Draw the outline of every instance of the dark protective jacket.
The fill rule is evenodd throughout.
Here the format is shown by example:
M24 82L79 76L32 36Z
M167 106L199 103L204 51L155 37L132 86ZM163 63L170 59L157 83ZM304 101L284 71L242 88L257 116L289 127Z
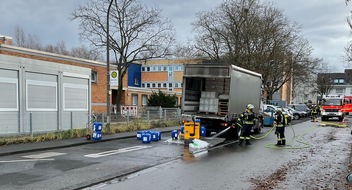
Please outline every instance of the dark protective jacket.
M275 121L277 125L277 127L285 127L286 123L287 125L286 120L284 114L281 113L281 114L276 115L275 120Z

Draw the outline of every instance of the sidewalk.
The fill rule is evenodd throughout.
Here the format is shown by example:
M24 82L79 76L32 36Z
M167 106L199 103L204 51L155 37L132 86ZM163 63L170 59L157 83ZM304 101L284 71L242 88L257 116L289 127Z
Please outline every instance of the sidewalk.
M97 141L93 140L86 140L85 137L71 139L59 140L41 142L21 144L17 144L2 146L0 146L0 156L4 156L16 154L32 152L37 151L41 151L55 149L70 147L82 145L87 144L103 142L121 139L130 138L136 137L136 131L132 132L127 132L119 133L104 135L102 136L102 140ZM175 127L155 128L154 128L150 130L160 131L164 134L167 135L173 130L179 130L181 126L173 126Z

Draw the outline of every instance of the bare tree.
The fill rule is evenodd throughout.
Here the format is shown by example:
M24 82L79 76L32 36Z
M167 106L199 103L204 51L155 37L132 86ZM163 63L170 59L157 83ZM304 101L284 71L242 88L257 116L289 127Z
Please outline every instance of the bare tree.
M290 21L281 11L269 3L265 4L260 4L258 0L227 0L215 9L207 12L198 13L197 20L193 25L198 33L196 37L196 49L215 63L224 63L233 64L258 72L262 74L266 92L271 100L273 94L282 88L285 83L291 80L293 76L304 76L313 70L319 60L311 57L312 49L307 40L303 39L300 35L300 26L296 23Z
M113 2L110 13L109 38L111 50L114 54L114 57L116 62L119 75L119 81L116 102L119 106L121 100L123 84L122 83L122 79L125 75L130 64L135 61L161 57L169 54L170 47L174 41L174 30L169 20L163 20L161 16L161 11L156 8L149 8L134 0L112 0ZM81 38L86 39L91 42L94 46L101 47L106 47L107 36L106 19L109 0L91 0L89 3L76 9L72 14L72 20L79 20L81 32L80 34Z
M76 57L86 59L98 61L100 60L100 61L104 60L101 53L98 48L94 49L88 49L86 46L82 45L82 46L74 48L71 49L70 55L74 57Z

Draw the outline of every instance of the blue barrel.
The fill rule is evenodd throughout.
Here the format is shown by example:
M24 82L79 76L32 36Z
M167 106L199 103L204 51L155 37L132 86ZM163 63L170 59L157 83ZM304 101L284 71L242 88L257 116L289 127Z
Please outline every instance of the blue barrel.
M142 134L145 132L143 131L137 131L137 135L135 136L137 136L137 140L142 140Z
M93 131L92 138L94 140L101 140L102 139L102 135L101 131L95 131L94 133Z
M156 131L154 131L150 133L151 135L151 141L158 141L159 139L159 133Z
M173 130L171 133L172 140L173 139L177 139L178 137L178 131L177 130Z
M150 143L151 139L151 134L149 133L143 133L142 136L142 143Z
M93 131L100 132L102 131L102 123L100 122L94 122L93 125Z
M181 134L184 134L184 126L181 126L181 131L180 129Z
M200 129L200 136L205 137L206 135L206 128L203 126L201 126Z

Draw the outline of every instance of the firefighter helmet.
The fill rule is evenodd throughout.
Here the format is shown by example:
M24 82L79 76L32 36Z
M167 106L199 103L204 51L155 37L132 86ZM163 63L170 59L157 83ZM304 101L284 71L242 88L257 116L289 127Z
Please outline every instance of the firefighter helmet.
M247 109L254 109L254 105L250 104L248 104L247 107Z
M281 114L283 110L281 109L283 108L278 108L276 111L277 114Z

